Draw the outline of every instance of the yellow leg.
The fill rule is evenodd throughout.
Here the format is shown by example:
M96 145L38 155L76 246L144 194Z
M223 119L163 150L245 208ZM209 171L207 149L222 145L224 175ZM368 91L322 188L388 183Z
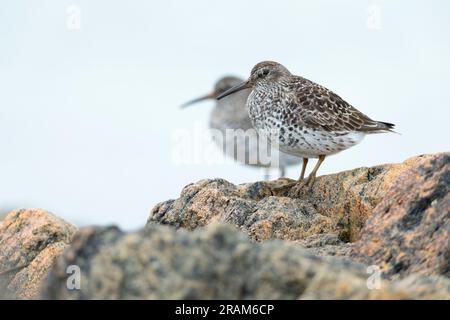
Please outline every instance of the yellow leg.
M300 181L304 179L306 168L308 162L308 158L303 158L303 163L301 173L299 180Z
M320 155L318 159L318 161L315 166L308 178L306 182L306 184L312 186L315 180L316 176L316 174L318 170L325 158L325 155Z

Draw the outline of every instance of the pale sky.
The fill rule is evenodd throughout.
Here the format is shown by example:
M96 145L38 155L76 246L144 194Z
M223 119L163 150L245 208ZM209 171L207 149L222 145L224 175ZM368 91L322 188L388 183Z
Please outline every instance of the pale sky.
M401 135L386 134L367 137L361 144L326 160L319 173L326 174L359 167L399 161L418 154L448 151L450 146L447 130L450 117L450 34L450 1L264 1L201 1L21 0L3 0L0 15L0 145L0 212L19 207L40 207L79 225L94 224L100 225L115 224L127 229L143 226L152 207L158 202L177 197L184 185L205 178L222 177L234 183L262 180L262 171L233 164L176 163L173 158L175 143L173 137L182 130L193 133L198 126L206 128L213 101L184 110L178 108L181 103L209 91L218 77L228 74L246 77L253 65L263 60L274 60L283 64L292 72L322 84L374 119L394 123ZM80 11L79 30L72 10L67 11L70 5ZM289 177L298 178L300 167L293 167L288 170ZM199 140L200 145L208 150L208 140Z

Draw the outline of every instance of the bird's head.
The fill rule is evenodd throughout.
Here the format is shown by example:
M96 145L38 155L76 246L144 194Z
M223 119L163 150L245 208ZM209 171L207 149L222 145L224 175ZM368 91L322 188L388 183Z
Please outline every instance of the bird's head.
M275 82L281 78L292 74L282 65L276 62L270 61L265 61L259 63L253 67L251 71L250 76L247 80L242 82L223 93L218 96L217 99L221 99L229 95L244 89L253 88L257 85L262 84L269 84Z
M210 99L214 99L223 93L227 91L242 82L242 79L237 77L231 76L225 76L218 80L215 84L214 88L211 92L207 94L192 100L188 102L183 104L182 107L186 107L196 103L199 102Z

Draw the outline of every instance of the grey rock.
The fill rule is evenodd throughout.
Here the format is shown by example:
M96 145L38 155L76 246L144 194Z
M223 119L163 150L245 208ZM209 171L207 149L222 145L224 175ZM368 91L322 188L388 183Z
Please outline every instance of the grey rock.
M369 290L366 284L368 275L364 266L332 257L319 257L293 243L278 240L258 243L249 240L245 235L229 225L213 224L191 232L158 225L150 225L142 231L124 234L115 228L97 229L82 229L75 237L72 247L61 256L50 274L41 297L49 299L294 299L316 297L325 297L335 299L383 299L412 298L418 296L408 293L416 287L411 283L407 290L393 282L382 281L379 290ZM79 265L81 272L81 290L68 290L66 285L68 276L64 272L68 265ZM450 292L447 286L441 286L437 290L421 284L420 289L427 293L420 298L450 298ZM447 285L447 280L440 280Z

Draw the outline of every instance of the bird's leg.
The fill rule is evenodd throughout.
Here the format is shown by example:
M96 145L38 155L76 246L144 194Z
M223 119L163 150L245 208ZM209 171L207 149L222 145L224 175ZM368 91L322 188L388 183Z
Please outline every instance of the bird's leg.
M310 174L306 182L307 185L312 186L314 183L316 176L316 174L318 170L325 158L325 155L320 155L316 164L314 168Z
M305 181L304 178L306 169L308 162L309 159L305 157L303 157L303 162L300 176L298 181L296 181L290 185L292 186L292 187L288 194L288 196L297 197L300 193L302 189L303 189L305 185Z
M280 178L284 178L286 174L286 171L284 166L280 166Z
M303 158L303 163L301 173L299 180L300 181L304 179L305 171L306 171L306 167L308 162L308 158Z
M268 167L266 168L264 168L264 181L269 181L270 179L270 168Z

